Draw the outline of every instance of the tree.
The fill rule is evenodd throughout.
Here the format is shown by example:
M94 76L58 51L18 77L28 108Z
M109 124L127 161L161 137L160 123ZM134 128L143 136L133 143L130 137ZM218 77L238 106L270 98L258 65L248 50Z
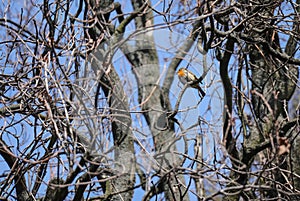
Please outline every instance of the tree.
M1 101L0 105L1 127L0 151L2 172L0 195L3 200L152 200L156 199L173 200L205 200L296 199L300 197L299 118L299 10L300 0L204 1L154 1L132 0L129 7L129 2L85 0L71 1L53 1L45 0L36 2L13 2L3 2L0 21L1 32ZM193 88L178 83L176 72L182 65L200 77L197 81L206 92L206 96L202 99Z

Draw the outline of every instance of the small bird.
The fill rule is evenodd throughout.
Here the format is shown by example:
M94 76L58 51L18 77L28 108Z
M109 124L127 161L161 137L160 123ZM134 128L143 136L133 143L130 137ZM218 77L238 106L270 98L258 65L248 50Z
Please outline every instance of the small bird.
M200 83L196 81L200 80L191 72L184 68L180 68L177 73L178 76L180 81L182 82L180 83L187 84L185 83L193 82L188 86L190 87L198 89L198 92L201 97L204 97L205 95L205 93L202 89L199 84ZM196 83L193 83L194 82Z

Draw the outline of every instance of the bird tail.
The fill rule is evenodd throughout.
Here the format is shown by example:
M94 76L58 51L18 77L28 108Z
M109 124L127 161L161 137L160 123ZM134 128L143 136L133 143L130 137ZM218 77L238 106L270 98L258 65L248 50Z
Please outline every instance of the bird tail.
M199 95L203 98L206 94L198 84L196 87L198 90Z

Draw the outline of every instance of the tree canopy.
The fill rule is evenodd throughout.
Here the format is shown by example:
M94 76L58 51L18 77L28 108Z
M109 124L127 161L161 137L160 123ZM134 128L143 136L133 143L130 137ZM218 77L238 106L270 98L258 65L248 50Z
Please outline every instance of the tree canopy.
M300 132L299 75L300 53L299 47L300 0L209 0L187 1L178 0L160 1L134 0L128 1L98 0L39 0L35 1L2 1L0 8L0 165L0 200L205 200L296 200L300 198ZM197 90L179 82L176 72L183 66L198 77L194 84L198 85L206 92L204 97L199 96Z

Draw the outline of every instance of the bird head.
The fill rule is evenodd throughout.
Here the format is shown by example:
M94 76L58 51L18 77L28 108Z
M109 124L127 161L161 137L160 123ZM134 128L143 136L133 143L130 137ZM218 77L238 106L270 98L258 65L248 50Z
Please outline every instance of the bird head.
M184 68L180 68L177 73L178 76L183 77L186 75L186 69Z

